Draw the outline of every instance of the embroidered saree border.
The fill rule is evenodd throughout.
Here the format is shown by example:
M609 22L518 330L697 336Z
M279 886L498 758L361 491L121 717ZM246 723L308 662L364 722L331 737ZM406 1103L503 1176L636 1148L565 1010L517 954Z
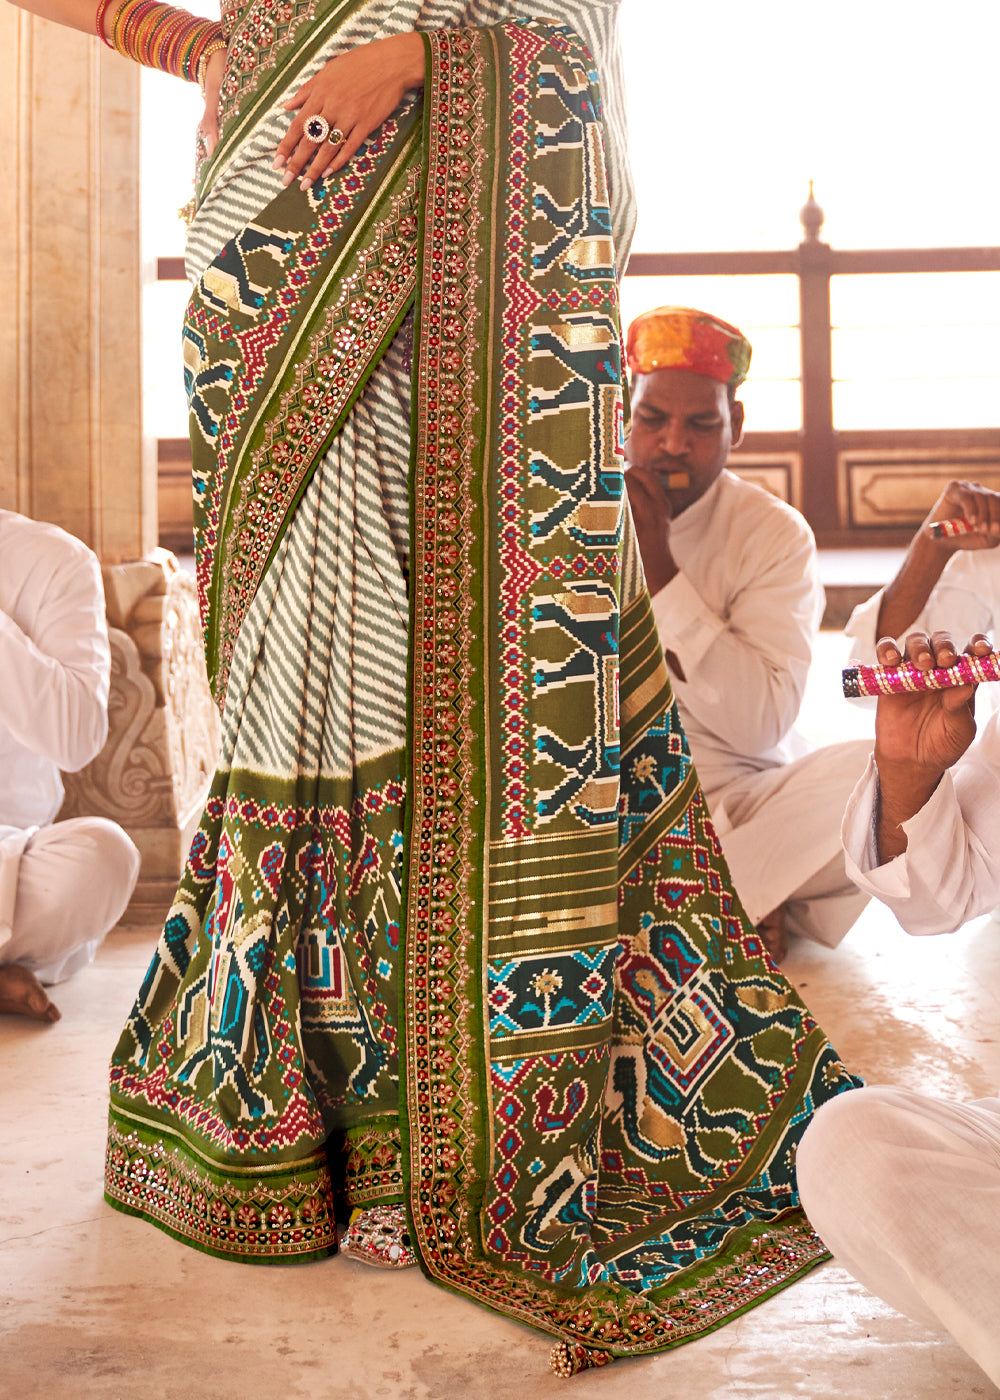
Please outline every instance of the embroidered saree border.
M411 714L401 1120L414 1239L424 1268L439 1284L562 1338L554 1364L561 1372L677 1344L743 1310L824 1256L794 1203L790 1163L796 1129L814 1100L851 1082L793 993L763 961L760 942L732 894L671 698L647 597L629 600L620 629L628 680L618 707L623 422L621 348L598 107L585 50L566 32L532 23L425 36L430 56L425 94L425 172L411 470ZM628 1096L610 1076L660 1068L693 1106L710 1078L729 1071L735 1098L695 1139L648 1099L642 1130L627 1121ZM659 1235L674 1276L645 1278L637 1254ZM662 1011L649 1020L647 987L677 961L680 985L662 986ZM574 176L545 157L571 149L579 157ZM683 906L699 944L689 944L671 914ZM649 1167L637 1169L631 1143L642 1141ZM612 1216L599 1220L598 1191Z
M415 285L416 199L419 180L419 106L382 126L338 178L314 185L306 195L290 186L228 243L198 281L189 304L183 334L193 462L199 593L210 683L221 706L239 628L296 505L329 444L340 429L411 304Z
M221 17L227 43L226 64L220 95L220 140L210 159L205 161L198 172L197 199L202 199L218 174L265 111L305 70L332 33L369 4L370 0L256 0L222 0Z

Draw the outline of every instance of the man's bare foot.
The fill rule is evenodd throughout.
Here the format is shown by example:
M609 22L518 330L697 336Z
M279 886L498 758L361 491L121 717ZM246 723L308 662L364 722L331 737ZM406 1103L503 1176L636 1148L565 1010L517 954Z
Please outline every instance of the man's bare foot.
M785 927L783 907L780 906L764 917L755 927L773 961L777 964L784 959L788 951L788 937Z
M16 964L0 966L0 1014L14 1014L26 1016L45 1023L53 1023L62 1018L58 1008L53 1004L43 986L29 969Z

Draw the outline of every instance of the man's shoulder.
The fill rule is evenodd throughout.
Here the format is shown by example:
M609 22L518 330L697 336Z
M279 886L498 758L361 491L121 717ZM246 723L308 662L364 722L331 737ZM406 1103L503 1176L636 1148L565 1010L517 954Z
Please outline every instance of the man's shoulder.
M759 521L778 531L814 543L813 532L801 512L766 489L737 475L731 468L726 468L720 476L720 503L724 501L727 509L744 516L751 514Z
M59 526L5 510L0 510L0 537L4 541L4 552L17 550L23 554L28 554L67 564L89 564L97 561L93 551L82 541Z

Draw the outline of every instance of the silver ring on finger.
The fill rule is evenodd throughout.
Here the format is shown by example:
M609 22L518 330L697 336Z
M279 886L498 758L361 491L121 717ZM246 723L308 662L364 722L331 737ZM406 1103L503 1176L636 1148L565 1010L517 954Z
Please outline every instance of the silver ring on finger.
M326 141L330 132L329 123L319 114L314 114L305 122L303 130L307 138L312 142L319 145Z
M345 133L338 127L334 127L329 133L328 139L330 144L335 147L342 145L346 139Z

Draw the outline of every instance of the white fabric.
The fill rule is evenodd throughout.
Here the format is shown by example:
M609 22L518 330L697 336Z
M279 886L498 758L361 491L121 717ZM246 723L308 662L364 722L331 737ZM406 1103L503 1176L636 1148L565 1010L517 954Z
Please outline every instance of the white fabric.
M822 1107L807 1130L797 1152L796 1165L801 1201L814 1227L835 1256L863 1285L901 1312L930 1327L947 1330L964 1350L1000 1385L1000 1098L960 1105L897 1089L874 1087L839 1096Z
M865 740L812 751L794 728L825 603L812 532L800 514L761 489L724 471L708 492L670 523L670 544L680 572L651 600L662 646L676 655L687 680L670 673L684 728L735 885L751 920L757 922L826 871L811 900L797 902L790 928L832 946L847 932L865 904L843 872L839 833L841 813L871 748Z
M993 636L1000 618L1000 547L988 550L959 551L952 555L920 614L902 630L902 637L915 629L931 633L942 628L950 631L962 646L974 632L981 631ZM885 590L881 588L869 599L854 609L844 632L851 641L851 661L857 663L874 665L878 616Z
M128 835L113 822L93 816L54 823L29 835L19 860L15 914L9 939L0 950L0 964L17 963L30 968L44 984L59 983L92 960L104 936L123 915L139 873L139 854Z
M128 838L109 822L100 823L118 834L96 838L91 827L76 830L82 862L73 877L63 881L66 859L54 864L47 828L59 811L64 794L59 770L77 771L99 753L106 739L110 659L100 567L94 554L80 541L56 527L0 509L0 905L0 960L31 963L20 922L35 901L48 899L44 951L37 965L58 975L75 950L102 936L120 915L136 881L138 856ZM92 909L118 910L98 933L92 927ZM64 823L55 846L66 856L74 824ZM123 840L129 859L116 854ZM100 866L106 851L110 864Z
M1000 715L993 714L968 752L942 779L926 805L903 825L908 840L907 850L884 865L878 865L874 823L878 773L871 759L847 806L842 832L848 874L863 893L877 897L891 909L904 929L913 934L934 934L953 931L970 918L986 913L1000 904Z
M993 549L953 553L920 614L901 629L900 640L917 629L928 634L938 630L949 630L959 647L963 647L974 633L981 632L996 640L1000 622L1000 549ZM884 587L854 609L845 628L845 635L850 640L850 664L875 664L879 612L885 592ZM1000 707L1000 685L980 686L977 695L977 712L987 715ZM872 697L852 702L874 708L877 701Z
M60 770L77 771L99 753L107 737L107 708L110 679L110 657L99 563L83 543L57 528L0 509L0 817L0 825L23 827L52 822L64 798Z

